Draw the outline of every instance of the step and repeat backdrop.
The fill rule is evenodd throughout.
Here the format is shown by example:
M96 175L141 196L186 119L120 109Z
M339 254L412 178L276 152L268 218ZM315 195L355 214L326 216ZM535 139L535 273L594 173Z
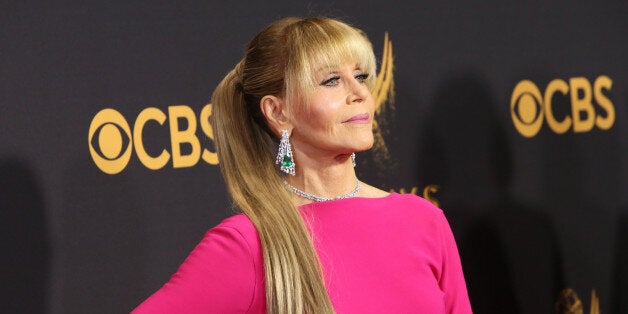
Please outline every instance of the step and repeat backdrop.
M0 313L125 313L165 283L207 230L234 212L219 172L210 122L210 96L216 85L241 57L248 40L269 23L282 17L322 15L339 18L365 31L373 43L382 79L378 96L376 148L357 156L359 178L386 190L423 195L443 208L458 242L472 305L476 313L628 313L628 18L627 1L513 3L500 1L483 2L335 1L329 3L284 1L187 1L106 1L90 4L79 1L14 1L0 4Z

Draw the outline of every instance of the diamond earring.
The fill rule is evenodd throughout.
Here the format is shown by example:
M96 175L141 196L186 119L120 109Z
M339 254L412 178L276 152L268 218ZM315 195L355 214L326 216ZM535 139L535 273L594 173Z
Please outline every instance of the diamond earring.
M295 164L293 158L291 147L289 140L289 135L287 130L282 130L282 134L279 146L276 160L276 164L280 164L280 170L285 173L294 176L295 174Z

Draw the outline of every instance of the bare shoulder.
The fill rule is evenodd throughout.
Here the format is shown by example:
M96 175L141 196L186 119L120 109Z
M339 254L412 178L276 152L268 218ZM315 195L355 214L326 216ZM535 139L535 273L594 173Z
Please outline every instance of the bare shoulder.
M362 197L373 198L387 197L390 193L386 191L380 189L363 182L361 182L362 186L362 187L358 195Z

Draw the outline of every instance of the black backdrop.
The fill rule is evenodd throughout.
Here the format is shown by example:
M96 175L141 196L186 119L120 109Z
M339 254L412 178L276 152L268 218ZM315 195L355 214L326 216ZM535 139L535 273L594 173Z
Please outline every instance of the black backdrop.
M340 1L316 3L232 1L228 3L152 1L86 3L78 1L8 1L0 4L0 248L0 313L126 313L163 284L207 230L232 212L218 168L212 161L213 145L203 111L216 84L239 59L248 40L270 22L284 16L326 15L342 19L363 29L370 37L381 61L385 31L393 44L395 97L385 103L386 110L378 117L390 157L372 153L358 154L358 174L362 180L389 190L420 193L426 187L439 186L432 196L447 214L458 242L475 313L553 313L556 303L576 301L558 296L566 288L578 294L587 314L594 289L603 313L628 313L628 136L627 5L626 1L508 3L500 1L483 2ZM120 118L93 122L106 107L118 111ZM137 132L138 117L149 118ZM166 159L149 161L164 151ZM195 135L181 133L196 127ZM515 88L526 79L521 93Z

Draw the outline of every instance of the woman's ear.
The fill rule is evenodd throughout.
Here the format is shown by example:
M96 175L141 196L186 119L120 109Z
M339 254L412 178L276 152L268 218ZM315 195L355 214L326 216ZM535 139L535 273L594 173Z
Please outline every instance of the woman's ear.
M286 129L291 131L292 127L288 120L287 115L287 109L284 100L278 97L270 95L265 95L260 101L260 108L262 113L265 117L268 125L271 130L278 136L281 134L281 130Z

